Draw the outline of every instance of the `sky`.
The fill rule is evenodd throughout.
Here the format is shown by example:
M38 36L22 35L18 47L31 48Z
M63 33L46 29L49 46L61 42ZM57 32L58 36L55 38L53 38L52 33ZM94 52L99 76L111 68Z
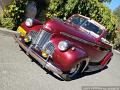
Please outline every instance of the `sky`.
M111 2L106 4L106 6L110 8L112 11L117 7L120 5L120 0L112 0Z

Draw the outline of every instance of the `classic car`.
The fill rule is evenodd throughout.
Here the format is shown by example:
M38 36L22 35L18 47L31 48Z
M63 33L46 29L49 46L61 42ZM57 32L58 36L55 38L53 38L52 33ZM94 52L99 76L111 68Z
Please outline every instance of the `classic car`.
M27 55L31 55L36 60L45 68L52 72L56 75L58 75L64 80L70 80L74 79L77 75L81 75L84 72L90 72L103 69L109 62L110 61L113 54L112 51L112 47L109 42L106 38L107 33L105 27L100 24L94 20L82 15L78 14L74 14L66 20L62 20L57 18L53 18L49 20L48 20L43 24L39 21L35 19L29 18L28 18L18 27L17 31L18 33L13 35L15 40L17 41L20 46L21 47L25 50Z

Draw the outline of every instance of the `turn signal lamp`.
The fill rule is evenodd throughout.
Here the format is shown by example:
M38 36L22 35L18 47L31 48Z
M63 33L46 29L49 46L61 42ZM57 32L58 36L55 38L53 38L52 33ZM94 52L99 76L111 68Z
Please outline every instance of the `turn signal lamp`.
M25 37L24 40L25 42L29 42L30 41L28 37Z
M45 58L49 57L48 56L48 54L44 51L42 51L42 56Z

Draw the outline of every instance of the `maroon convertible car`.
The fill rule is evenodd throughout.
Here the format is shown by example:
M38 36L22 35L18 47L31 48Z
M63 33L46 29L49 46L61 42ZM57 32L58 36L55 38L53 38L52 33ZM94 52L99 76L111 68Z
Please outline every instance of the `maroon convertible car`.
M87 17L78 14L74 14L69 18L67 20L63 21L61 19L55 18L49 20L42 24L38 20L30 18L29 18L19 26L17 30L18 34L13 35L15 39L22 48L26 51L27 55L31 55L34 58L45 68L51 71L56 75L59 75L62 79L67 80L71 80L78 75L84 72L89 72L103 69L109 62L110 61L113 54L112 53L112 47L109 42L109 41L106 40L106 32L105 27L101 25L97 22Z

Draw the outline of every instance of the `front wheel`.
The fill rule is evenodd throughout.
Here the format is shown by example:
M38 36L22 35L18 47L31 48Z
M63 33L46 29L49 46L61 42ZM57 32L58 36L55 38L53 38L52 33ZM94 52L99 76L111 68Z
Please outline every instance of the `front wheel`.
M69 72L70 73L68 73L61 75L61 78L65 80L65 81L69 81L73 79L79 75L80 75L86 64L86 61L82 61L77 63L76 63Z

